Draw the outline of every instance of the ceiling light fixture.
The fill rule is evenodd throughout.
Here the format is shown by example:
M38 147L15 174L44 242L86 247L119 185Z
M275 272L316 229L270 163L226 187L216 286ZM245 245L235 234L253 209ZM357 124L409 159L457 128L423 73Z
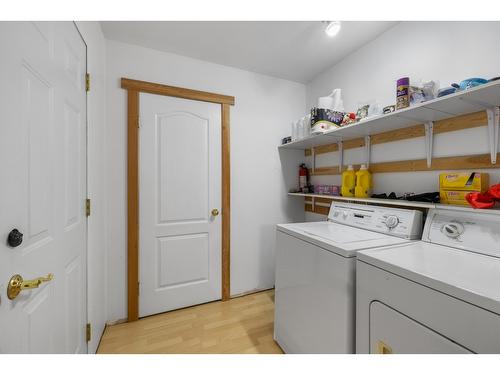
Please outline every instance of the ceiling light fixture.
M333 37L337 35L341 28L341 22L339 21L325 21L326 25L325 28L325 32L329 37Z

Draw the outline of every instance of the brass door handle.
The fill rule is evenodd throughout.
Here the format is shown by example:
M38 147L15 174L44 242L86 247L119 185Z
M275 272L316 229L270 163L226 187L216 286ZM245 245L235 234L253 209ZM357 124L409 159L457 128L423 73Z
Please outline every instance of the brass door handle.
M50 282L53 278L53 274L49 273L46 277L40 277L30 280L24 280L22 276L18 274L12 276L8 283L7 290L7 295L10 300L12 300L16 298L22 290L38 288L42 282Z
M392 348L384 342L380 340L379 340L377 344L377 354L392 354L393 352Z
M218 209L212 209L211 213L213 217L214 216L218 216L219 214L219 213Z

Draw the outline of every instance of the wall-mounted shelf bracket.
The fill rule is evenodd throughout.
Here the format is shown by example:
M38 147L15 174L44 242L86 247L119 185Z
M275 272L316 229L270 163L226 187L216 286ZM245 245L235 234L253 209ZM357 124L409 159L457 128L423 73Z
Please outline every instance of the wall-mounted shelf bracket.
M490 145L491 161L492 164L496 164L497 158L498 147L499 127L500 111L500 107L496 106L498 107L488 108L487 111L488 125Z
M367 168L369 168L371 156L371 137L369 136L365 136L364 141L365 152L365 156L366 164Z
M339 161L339 173L342 173L343 169L343 142L341 141L338 142Z
M427 166L429 169L432 165L433 143L433 127L434 123L431 121L424 123L425 129L425 146L426 150Z
M498 148L499 125L500 111L499 106L492 106L484 101L476 100L468 98L462 98L463 101L468 103L477 105L482 106L486 109L488 122L488 126L490 146L491 164L496 164Z

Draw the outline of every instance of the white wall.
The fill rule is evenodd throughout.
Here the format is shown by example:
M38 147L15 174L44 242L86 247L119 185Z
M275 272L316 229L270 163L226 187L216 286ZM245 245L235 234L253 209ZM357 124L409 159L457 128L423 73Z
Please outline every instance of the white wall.
M106 171L108 182L108 320L112 321L126 317L126 158L126 92L120 88L120 78L124 77L213 92L235 96L236 104L231 110L231 295L253 290L269 288L274 285L274 227L276 223L304 219L302 202L290 203L286 196L286 184L293 185L296 181L285 181L286 172L296 169L302 156L297 151L279 155L277 149L280 139L290 133L290 122L303 114L305 109L305 85L202 61L113 41L107 41L106 50L107 160ZM286 165L287 171L282 172L281 159L291 159Z
M107 313L106 288L106 222L105 210L106 192L105 186L106 180L105 167L105 140L104 136L105 122L105 40L98 22L77 22L77 26L87 45L87 70L91 76L91 88L87 96L88 122L88 195L92 203L92 213L88 220L88 259L87 263L88 289L87 301L88 305L88 320L92 325L92 335L88 347L89 353L95 353L105 326Z
M334 88L342 88L345 110L355 111L358 102L377 99L382 107L395 103L396 79L406 76L416 80L439 80L442 87L466 78L475 77L489 78L500 75L500 50L491 47L500 44L500 22L401 22L312 80L307 86L307 107L315 106L318 97L326 95ZM435 157L489 153L487 126L450 133L446 133L435 136L434 153ZM395 191L396 193L438 191L438 172L419 172L417 173L391 173L374 175L374 193ZM373 146L371 162L418 159L425 159L425 148L423 138L419 138ZM344 152L344 164L363 162L363 149L355 149ZM330 153L317 156L316 166L337 165L338 153ZM313 176L313 183L325 183L340 184L340 176ZM500 171L496 169L484 170L490 173L491 183L500 183Z

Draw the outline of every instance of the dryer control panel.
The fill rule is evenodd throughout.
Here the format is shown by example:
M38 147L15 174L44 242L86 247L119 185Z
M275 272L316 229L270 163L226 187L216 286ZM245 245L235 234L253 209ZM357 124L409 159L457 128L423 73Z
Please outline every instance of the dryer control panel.
M403 238L412 239L420 239L422 230L422 212L415 210L410 210L355 204L345 204L337 203L331 205L328 220L334 222L359 228L378 232Z
M428 215L425 226L424 233L422 240L428 242L434 243L498 257L500 258L500 212L496 210L460 210L454 209L440 208L431 210Z

